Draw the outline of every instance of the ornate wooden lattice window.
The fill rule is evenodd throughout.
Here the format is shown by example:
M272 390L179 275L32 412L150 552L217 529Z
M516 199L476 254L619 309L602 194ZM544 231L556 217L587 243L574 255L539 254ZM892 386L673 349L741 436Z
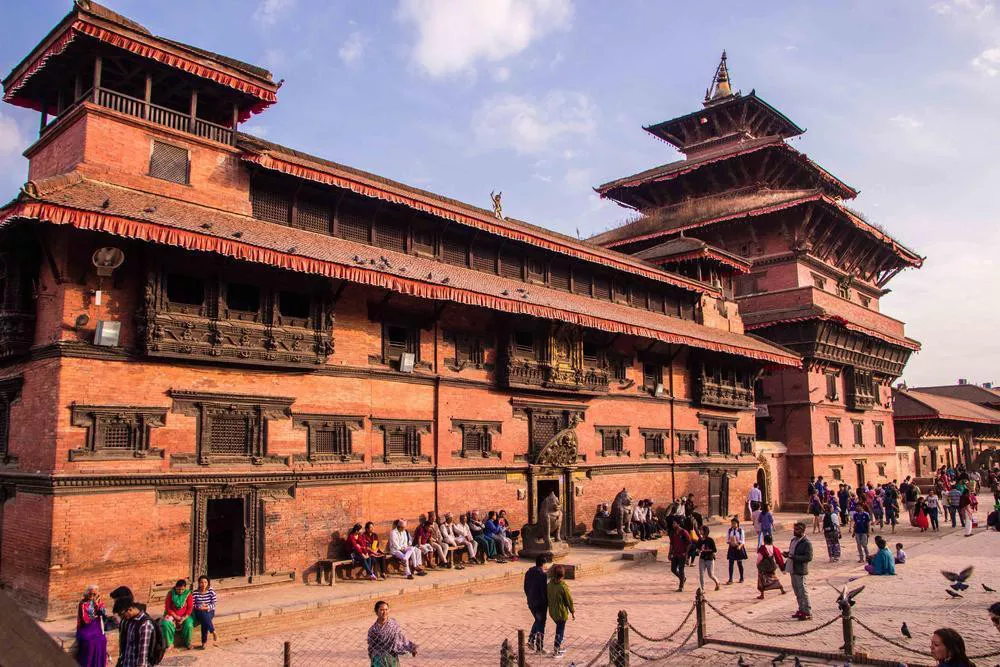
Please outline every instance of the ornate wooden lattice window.
M163 180L185 185L189 183L190 168L189 153L187 149L153 139L149 165L149 176Z
M384 447L383 456L383 462L387 463L405 461L417 463L430 461L430 457L423 454L421 444L421 436L431 432L431 421L400 420L390 419L373 419L371 421L373 428L382 431Z
M427 222L413 222L411 226L412 249L415 254L431 258L435 256L436 236L435 230L431 223Z
M452 419L452 431L460 433L461 437L461 449L451 453L453 457L486 457L500 458L500 453L493 450L493 438L502 432L502 423L497 421L489 421Z
M486 343L482 338L468 333L450 332L447 336L453 343L455 347L455 354L454 358L445 359L445 364L453 370L460 371L470 367L480 369L484 368Z
M322 234L330 234L332 218L330 205L320 193L307 192L300 195L295 201L295 214L292 221L292 227Z
M875 439L874 440L876 446L881 447L885 447L884 436L884 426L883 422L873 422L874 428Z
M878 476L882 477L886 477L886 463L876 463Z
M468 260L468 243L466 238L452 234L445 234L442 239L441 246L441 259L446 263L463 267L467 266Z
M22 376L0 380L0 464L15 462L16 458L10 455L9 443L10 433L10 421L11 404L19 398L23 380Z
M627 356L615 354L607 354L607 362L613 379L621 383L625 383L629 381L628 372L632 365L632 358Z
M740 443L740 453L744 455L753 454L753 447L755 438L755 434L738 434L737 436Z
M661 458L668 457L669 453L666 446L669 439L669 430L665 429L640 429L640 434L644 440L644 458Z
M363 461L363 455L354 451L353 442L353 432L363 430L364 417L360 416L344 415L309 414L292 414L293 427L307 430L307 450L305 455L296 455L294 460L305 460L313 463L320 462L344 462Z
M260 174L254 174L251 180L250 195L253 218L284 225L288 225L290 221L293 197L293 185L287 181L273 178Z
M840 420L837 418L828 418L829 441L831 446L841 446L840 431Z
M374 214L373 210L359 203L345 201L338 209L336 219L336 230L337 236L346 240L369 245L371 241L371 221Z
M629 436L630 430L628 426L603 426L599 425L594 428L599 435L601 440L601 448L600 452L602 456L629 456L630 452L625 450L625 438Z
M593 296L598 299L609 301L611 300L611 281L605 276L595 276L593 282Z
M863 431L863 421L859 420L852 420L853 433L855 446L864 446Z
M538 346L536 333L532 331L519 330L512 333L512 350L515 357L525 359L537 359L538 355Z
M382 353L381 364L398 364L403 353L410 353L414 354L415 361L419 360L419 331L418 327L395 323L382 323Z
M247 462L255 464L287 462L284 457L270 456L267 450L267 421L288 418L293 398L193 392L171 390L169 394L173 400L173 411L198 418L196 456L180 454L171 457L173 463L196 463L204 466L213 463L234 463Z
M700 420L706 429L707 443L707 450L709 455L727 455L731 454L731 441L732 433L735 427L735 420L731 421L712 417L700 417Z
M539 284L545 284L545 275L546 263L540 256L528 256L526 263L526 277L527 281Z
M643 382L640 388L641 392L656 395L658 386L662 388L663 382L663 368L662 364L654 362L643 362Z
M677 444L678 452L682 454L695 454L696 452L699 435L699 431L692 431L687 430L683 431L676 431Z
M407 240L408 232L406 220L403 216L396 214L382 213L376 217L374 224L374 244L379 247L401 253L405 253L407 249Z
M512 248L503 248L500 254L500 272L503 277L513 279L519 280L523 279L523 275L522 258L518 251Z
M473 266L474 270L495 274L497 273L498 252L497 246L484 242L475 242L472 248Z
M578 268L573 268L573 292L579 295L590 296L591 294L591 276L583 270Z
M571 281L571 272L569 267L561 264L553 263L550 267L550 284L553 288L565 291L570 291Z
M150 448L151 429L165 426L167 409L131 406L94 406L72 404L71 409L71 422L73 426L87 429L85 447L69 451L69 460L96 458L105 460L139 458L150 456L163 456L163 450Z

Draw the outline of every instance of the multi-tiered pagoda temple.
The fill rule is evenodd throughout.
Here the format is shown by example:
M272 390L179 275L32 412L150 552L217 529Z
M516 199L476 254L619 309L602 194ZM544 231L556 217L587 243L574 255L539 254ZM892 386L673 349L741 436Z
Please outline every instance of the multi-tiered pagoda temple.
M599 194L637 212L633 220L589 240L606 248L622 251L718 286L728 299L717 302L721 312L738 306L746 331L799 352L806 360L804 368L770 369L757 381L757 438L784 442L788 450L788 501L802 501L810 475L859 486L868 481L887 481L896 476L898 460L894 445L890 384L920 344L905 336L903 323L879 311L887 283L903 269L922 265L922 258L843 203L857 196L857 191L821 167L788 142L805 131L755 93L743 94L733 90L724 53L700 110L643 128L681 151L685 158L598 186ZM695 382L714 382L713 370L705 366Z

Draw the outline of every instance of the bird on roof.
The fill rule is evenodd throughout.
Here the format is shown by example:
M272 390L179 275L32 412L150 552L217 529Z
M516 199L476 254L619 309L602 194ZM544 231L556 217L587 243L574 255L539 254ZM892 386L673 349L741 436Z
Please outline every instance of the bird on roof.
M207 230L212 228L212 223L207 222L200 224L200 227Z
M102 202L101 207L103 209L108 209L111 203L111 201L108 197L108 199L106 199Z
M240 238L243 236L243 232L241 231L235 231L237 232L233 232L232 236L236 238Z
M911 639L912 639L912 635L909 630L907 625L906 622L903 622L901 628L901 634L905 636L906 638Z
M156 210L156 206L151 206L143 208L143 212L148 213L154 213Z
M972 575L974 568L973 566L969 566L957 573L944 570L940 571L944 577L950 581L954 582L950 588L956 591L964 590L968 588L968 584L965 583Z

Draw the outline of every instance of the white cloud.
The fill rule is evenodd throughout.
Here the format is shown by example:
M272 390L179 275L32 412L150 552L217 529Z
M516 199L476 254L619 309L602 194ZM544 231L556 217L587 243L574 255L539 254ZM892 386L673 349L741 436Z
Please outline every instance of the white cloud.
M979 55L972 59L971 64L975 69L988 76L997 76L1000 72L1000 45L983 51Z
M13 119L0 112L0 159L3 159L19 155L28 145L29 141L21 132L19 127Z
M903 114L898 114L890 118L888 120L899 127L909 130L920 128L923 124L923 122L912 116Z
M496 95L484 101L473 117L472 128L479 147L486 150L505 148L512 149L521 154L540 154L571 141L575 141L587 138L593 134L596 126L596 108L587 96L579 93L562 91L551 91L540 100L508 94Z
M348 65L355 65L361 58L369 40L359 31L355 31L350 34L339 50L339 55L342 61Z
M510 77L511 73L508 67L501 66L493 69L492 72L493 79L498 82L506 82Z
M414 24L417 29L417 39L411 55L415 63L430 76L441 77L475 71L475 66L479 61L498 62L519 53L545 34L568 26L572 15L572 0L400 0L397 16L402 22Z
M944 15L960 14L971 15L975 18L980 19L992 13L995 7L994 0L939 0L930 6L933 11L939 14Z
M275 24L282 16L294 7L296 0L261 0L253 14L253 19L260 24L267 26Z

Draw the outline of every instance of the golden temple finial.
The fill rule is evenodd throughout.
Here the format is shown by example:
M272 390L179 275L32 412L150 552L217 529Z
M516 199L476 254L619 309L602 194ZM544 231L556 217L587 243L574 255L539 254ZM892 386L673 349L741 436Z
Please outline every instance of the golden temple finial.
M712 83L706 91L705 98L705 105L733 96L733 94L728 71L726 50L724 50L714 75Z

